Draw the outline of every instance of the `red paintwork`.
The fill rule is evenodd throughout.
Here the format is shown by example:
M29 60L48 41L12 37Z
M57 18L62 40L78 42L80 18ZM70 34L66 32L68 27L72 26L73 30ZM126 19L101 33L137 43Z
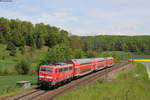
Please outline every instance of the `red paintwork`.
M102 61L100 61L98 62L96 70L99 70L107 66L106 61L104 60Z
M58 66L50 65L52 66L48 65L43 65L39 67L43 67L50 68L52 69L52 72L51 73L45 72L43 72L39 71L39 75L38 80L44 80L54 82L58 83L56 82L67 79L73 77L73 69L71 70L60 72L59 71L60 68L65 68L72 67L74 66L70 64L66 64L64 65L56 65ZM51 77L51 79L49 78L46 77Z
M45 80L50 81L54 81L54 78L50 79L46 77L49 77L47 76L54 77L54 73L53 75L54 72L50 73L46 72L41 72L39 71L38 76L38 80ZM42 66L41 65L39 69L42 67L47 68L50 68L55 69L51 66L45 65L42 65Z
M106 59L108 58L105 59L107 66L111 66L115 64L114 61L114 59Z
M115 64L114 59L115 58L109 57L107 58L102 58L102 60L98 58L94 59L94 58L84 60L83 62L82 59L71 60L67 63L63 65L44 65L40 66L40 68L38 69L43 68L41 67L47 68L51 68L52 70L52 72L51 73L47 72L42 72L39 70L38 75L39 75L38 80L41 81L41 80L44 81L53 82L54 84L52 85L54 85L59 82L63 81L67 79L69 79L73 77L83 76L84 75L92 72L95 71L99 70L108 66L111 66ZM68 67L72 67L72 69L67 71L62 71L61 73L60 69L63 68L70 68Z
M93 71L94 69L94 67L92 63L90 62L85 63L87 64L81 64L78 62L72 61L74 62L68 62L74 66L74 76L81 76L89 73Z
M98 66L97 68L99 62L96 60L91 60L90 62L92 63L93 69L93 70L97 70Z

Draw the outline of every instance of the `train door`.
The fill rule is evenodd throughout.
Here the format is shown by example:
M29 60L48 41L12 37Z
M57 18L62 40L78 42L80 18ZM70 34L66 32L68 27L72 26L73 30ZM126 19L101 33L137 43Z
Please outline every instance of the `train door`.
M79 76L79 70L80 72L79 67L80 66L76 66L75 69L75 76L79 77L77 76Z
M62 81L64 77L64 72L63 74L64 70L63 72L64 69L63 68L59 68L59 80Z
M60 77L59 73L59 69L57 67L55 70L55 81L59 81L59 77Z

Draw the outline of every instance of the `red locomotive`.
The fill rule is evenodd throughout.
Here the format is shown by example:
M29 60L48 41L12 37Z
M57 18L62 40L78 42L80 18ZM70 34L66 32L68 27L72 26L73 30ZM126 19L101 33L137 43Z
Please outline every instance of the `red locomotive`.
M65 82L69 82L70 81L74 78L80 77L90 73L94 71L97 71L104 68L109 67L115 64L114 62L114 58L112 57L109 57L105 58L97 58L81 59L72 59L68 61L66 62L68 63L58 63L46 65L41 65L39 69L38 76L38 83L40 87L54 87L59 85Z
M58 85L63 82L66 81L71 81L71 80L73 77L74 69L73 71L73 66L72 64L62 63L55 63L57 64L44 65L40 66L38 76L38 83L40 86L41 87L49 87L53 86Z

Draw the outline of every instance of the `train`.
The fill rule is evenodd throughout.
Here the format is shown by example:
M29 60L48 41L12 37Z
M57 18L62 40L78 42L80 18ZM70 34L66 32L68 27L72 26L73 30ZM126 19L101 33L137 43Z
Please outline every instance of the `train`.
M106 57L104 58L91 58L75 59L71 59L65 62L53 63L45 65L43 65L39 66L38 75L38 86L43 88L51 88L59 86L64 83L69 82L71 82L73 80L89 74L93 72L95 72L103 69L109 67L113 66L115 63L114 58L112 57Z

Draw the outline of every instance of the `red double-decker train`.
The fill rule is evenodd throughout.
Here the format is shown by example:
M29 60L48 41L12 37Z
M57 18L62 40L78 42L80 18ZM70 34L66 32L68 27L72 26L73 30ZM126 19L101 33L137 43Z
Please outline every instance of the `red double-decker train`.
M72 59L68 61L65 63L58 63L46 65L42 65L39 67L38 76L38 85L41 87L55 87L61 85L63 83L67 82L72 81L72 79L81 77L82 76L86 75L95 71L97 71L103 69L107 67L110 67L114 65L115 64L114 59L113 57L108 57L106 58L96 58L80 59Z

